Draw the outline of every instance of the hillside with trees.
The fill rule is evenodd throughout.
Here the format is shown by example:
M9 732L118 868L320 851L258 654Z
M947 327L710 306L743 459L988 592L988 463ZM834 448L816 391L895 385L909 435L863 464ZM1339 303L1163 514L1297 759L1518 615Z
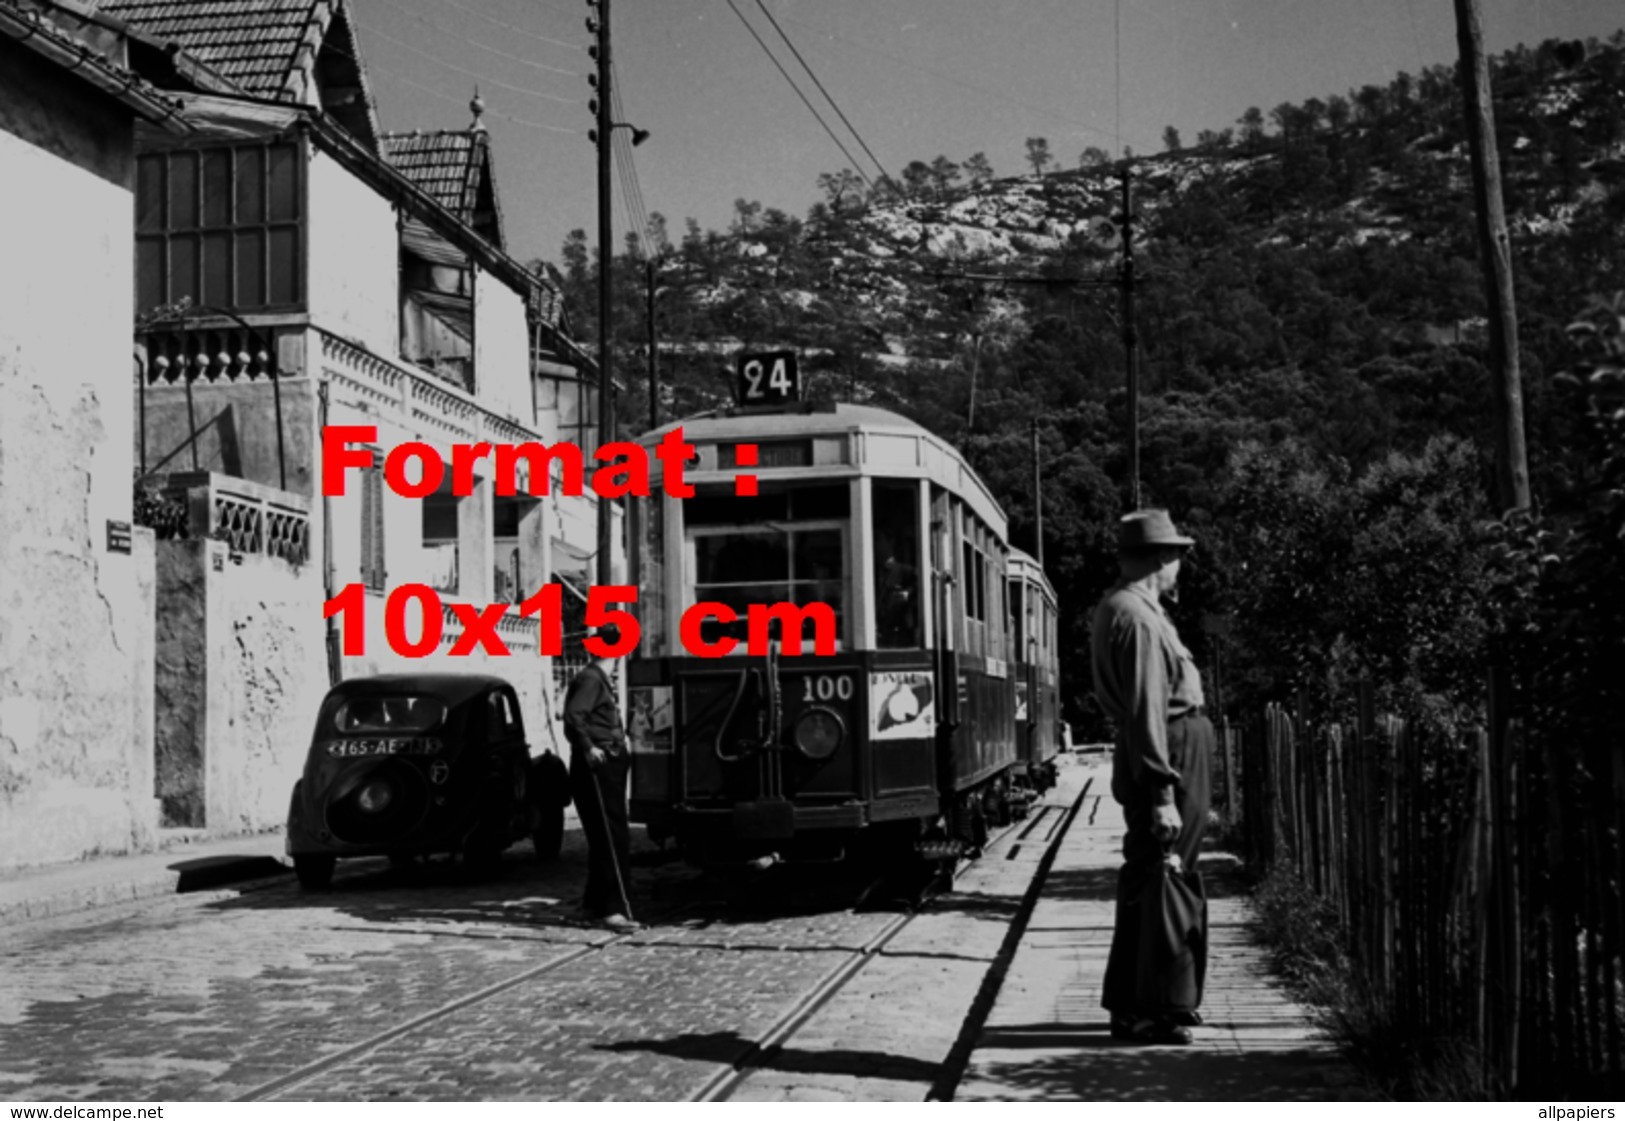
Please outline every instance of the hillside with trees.
M1229 130L1200 132L1189 147L1170 126L1162 154L1116 162L1097 147L1063 160L1043 136L1028 139L1026 174L998 176L983 153L914 159L898 181L868 184L848 170L819 177L824 198L801 217L740 199L728 231L654 227L663 416L681 416L728 402L734 350L793 346L813 398L864 401L899 411L957 443L1002 500L1016 545L1033 547L1029 422L1040 421L1046 559L1062 599L1067 716L1099 734L1088 703L1087 612L1116 574L1111 545L1124 500L1126 403L1123 348L1111 229L1125 163L1133 181L1141 359L1141 454L1144 503L1167 506L1199 541L1175 614L1232 712L1304 687L1340 704L1355 677L1377 677L1389 693L1452 723L1481 703L1484 661L1509 576L1485 544L1492 410L1466 144L1453 68L1437 67L1343 94L1245 112ZM1517 291L1531 467L1540 515L1559 528L1594 504L1601 462L1585 388L1558 375L1584 367L1584 338L1568 331L1596 296L1625 286L1625 32L1606 41L1521 47L1494 59L1495 107ZM643 247L631 242L616 260L623 424L647 417ZM594 254L580 232L567 241L556 270L583 336L597 318Z

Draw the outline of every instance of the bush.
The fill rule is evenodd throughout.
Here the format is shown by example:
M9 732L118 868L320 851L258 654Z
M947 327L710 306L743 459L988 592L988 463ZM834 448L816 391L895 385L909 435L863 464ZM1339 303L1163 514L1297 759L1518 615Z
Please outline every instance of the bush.
M1316 1022L1380 1093L1397 1100L1488 1100L1493 1096L1482 1084L1476 1055L1463 1040L1426 1035L1397 1017L1374 994L1344 950L1344 934L1335 911L1285 866L1276 866L1260 882L1254 893L1253 933L1269 952L1271 960L1297 998L1309 1006Z
M158 540L186 539L189 535L189 512L185 501L163 491L150 481L137 480L134 487L133 502L133 519L135 524L153 529Z

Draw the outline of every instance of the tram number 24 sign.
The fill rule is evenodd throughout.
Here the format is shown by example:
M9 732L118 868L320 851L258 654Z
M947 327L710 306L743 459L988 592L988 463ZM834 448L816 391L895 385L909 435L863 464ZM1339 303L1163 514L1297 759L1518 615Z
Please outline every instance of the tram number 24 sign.
M799 401L802 395L796 352L786 350L779 351L739 354L737 360L737 401L740 406L767 405Z

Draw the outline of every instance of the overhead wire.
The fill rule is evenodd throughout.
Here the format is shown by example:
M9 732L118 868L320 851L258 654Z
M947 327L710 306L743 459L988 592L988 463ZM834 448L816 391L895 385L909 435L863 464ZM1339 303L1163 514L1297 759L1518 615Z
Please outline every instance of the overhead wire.
M421 24L442 34L460 39L469 45L497 56L542 71L572 77L582 77L579 71L540 62L507 52L426 19L418 13L411 12L412 18Z
M633 152L634 145L623 135L621 139L625 166L627 170L628 192L637 222L636 229L643 244L645 257L653 257L653 250L649 219ZM620 93L621 83L618 69L614 69L612 64L613 73L611 86L614 111L618 120L628 120Z
M620 184L621 203L627 224L627 230L636 236L638 225L633 199L630 176L630 156L620 123L625 121L618 89L618 73L611 73L610 130L611 161ZM641 241L637 241L635 251L641 251Z
M784 21L810 30L831 40L935 77L940 80L1008 103L1022 107L1103 137L1111 134L1076 119L1048 108L966 80L915 61L839 35L788 15L782 15Z
M628 217L628 228L635 236L639 254L645 257L651 256L647 231L647 220L641 203L640 192L631 156L630 145L623 136L619 139L620 147L618 165L622 168L623 194Z
M391 79L413 87L440 99L466 107L468 102L408 77L371 59L364 62L355 55L330 39L323 47L328 50L333 50L371 71L389 75ZM488 108L487 113L500 119L526 127L567 135L584 135L584 131L532 120ZM482 81L490 81L485 78L478 78Z
M613 150L612 155L621 187L622 206L627 222L627 231L633 235L633 251L640 256L645 255L643 237L634 199L634 195L630 177L630 155L626 141L617 130L612 143Z
M886 180L896 182L869 146L860 133L844 113L803 56L767 7L763 0L756 0L757 5L828 102Z
M564 104L579 104L577 99L562 96L515 85L472 71L434 55L378 29L370 25L361 24L362 29L387 41L395 44L443 67L512 92Z
M485 112L500 119L526 127L567 135L584 135L584 131L531 120L487 107ZM368 63L369 69L377 70L390 75L392 79L414 87L443 100L466 107L468 103L410 78L372 63Z
M576 50L580 49L580 44L552 38L503 21L489 15L460 0L442 0L440 1L468 13L496 27L546 43Z
M872 189L874 185L872 180L831 128L818 110L806 96L761 37L745 17L733 0L727 0L728 5L801 100L868 187Z

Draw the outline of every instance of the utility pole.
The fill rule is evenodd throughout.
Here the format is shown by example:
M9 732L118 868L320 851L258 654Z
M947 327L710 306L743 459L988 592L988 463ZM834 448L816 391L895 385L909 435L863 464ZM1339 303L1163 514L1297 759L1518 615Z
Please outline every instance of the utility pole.
M1488 320L1491 375L1494 381L1497 505L1504 512L1531 506L1524 427L1519 352L1509 241L1505 220L1494 121L1489 65L1483 53L1482 28L1479 0L1455 0L1460 58L1459 77L1463 93Z
M1531 506L1524 432L1518 342L1509 243L1504 216L1489 69L1483 50L1480 0L1455 0L1460 61L1459 70L1470 155L1487 312L1496 433L1496 501L1502 513ZM1485 1070L1495 1070L1513 1086L1519 1079L1522 964L1515 930L1517 906L1504 877L1492 877L1487 905L1493 917L1482 942L1487 964L1508 983L1490 988L1482 1014L1514 1025L1508 1038L1484 1056ZM1512 864L1513 856L1506 840L1512 800L1507 751L1513 707L1514 680L1504 655L1492 658L1489 677L1489 834L1496 839L1492 854L1497 863Z
M1035 559L1042 572L1044 564L1044 548L1041 463L1038 420L1034 418L1031 422L1031 436L1033 487L1035 506Z
M588 0L597 13L596 21L589 16L587 27L597 35L593 56L596 62L596 128L593 138L597 146L599 278L598 382L598 441L600 446L613 439L614 412L611 346L613 248L611 183L613 151L610 0ZM610 500L600 496L597 501L596 583L606 585L614 583L612 561L613 511Z
M1128 427L1128 510L1140 509L1139 389L1138 342L1135 314L1135 275L1133 251L1134 217L1129 164L1126 159L1121 166L1121 190L1122 210L1121 219L1122 259L1121 266L1122 328L1126 368Z
M648 354L649 429L654 430L659 425L659 382L656 321L656 262L652 256L646 262Z

